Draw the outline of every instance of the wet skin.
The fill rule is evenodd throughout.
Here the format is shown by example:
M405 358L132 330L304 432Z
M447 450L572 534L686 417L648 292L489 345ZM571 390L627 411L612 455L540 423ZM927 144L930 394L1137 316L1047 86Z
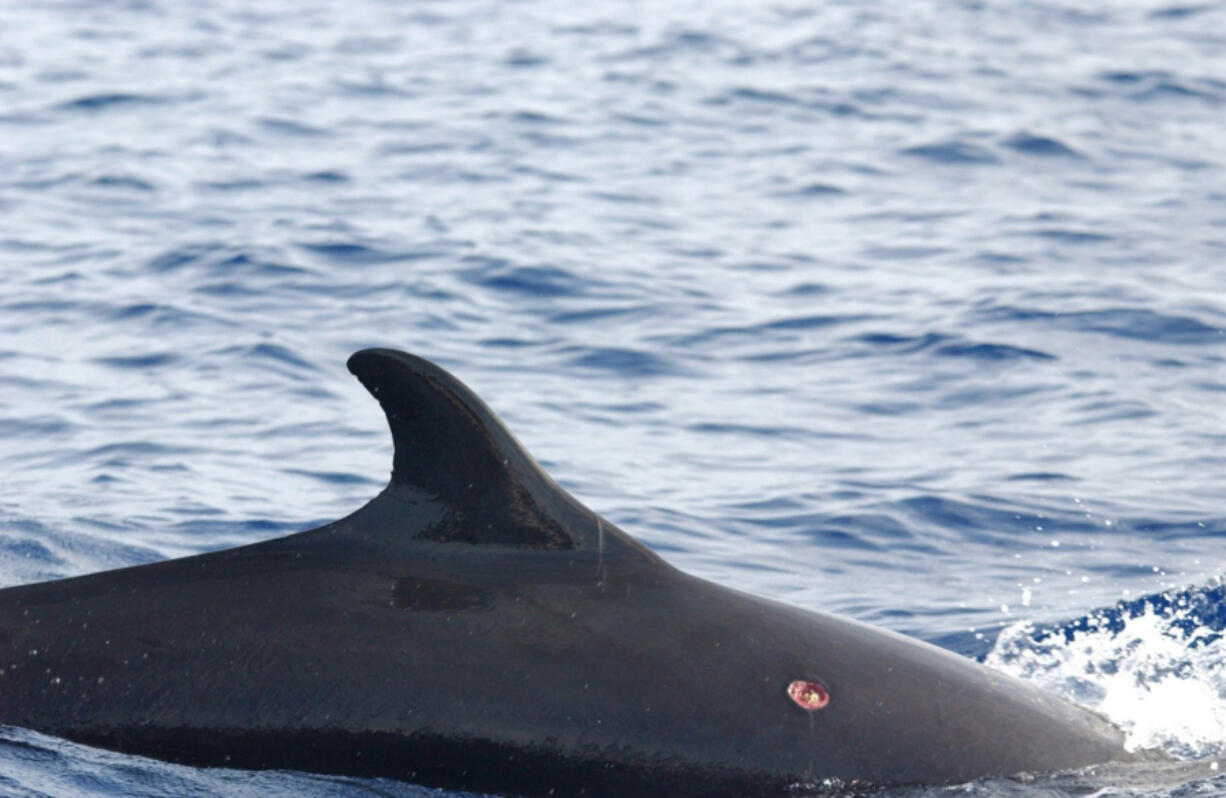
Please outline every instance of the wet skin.
M868 785L953 783L988 776L1067 769L1126 757L1120 732L1098 716L944 650L854 621L753 597L682 573L557 487L474 394L438 366L399 351L364 350L348 366L384 406L396 447L390 486L354 515L320 528L238 549L0 591L0 721L95 745L190 764L383 776L449 788L512 793L710 795L763 794L827 780Z

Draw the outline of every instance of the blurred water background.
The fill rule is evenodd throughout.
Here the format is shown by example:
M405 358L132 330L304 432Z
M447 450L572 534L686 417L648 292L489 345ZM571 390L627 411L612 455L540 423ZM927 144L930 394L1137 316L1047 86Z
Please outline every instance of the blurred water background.
M379 491L390 468L390 442L380 410L343 367L360 346L396 346L440 362L480 393L562 485L684 569L742 589L883 625L976 657L1105 712L1130 731L1132 745L1210 760L1225 750L1226 502L1226 6L1222 2L933 0L898 3L570 2L17 2L0 2L0 584L10 585L157 560L284 535L348 513ZM7 729L0 737L2 795L429 794L395 783L183 769ZM1226 791L1226 780L1166 770L982 783L957 794L1192 795Z

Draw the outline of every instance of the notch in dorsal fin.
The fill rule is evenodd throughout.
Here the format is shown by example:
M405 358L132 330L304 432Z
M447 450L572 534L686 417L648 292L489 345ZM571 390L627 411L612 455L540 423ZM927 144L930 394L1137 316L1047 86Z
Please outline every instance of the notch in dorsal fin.
M348 360L348 368L378 400L385 411L394 441L394 464L389 492L422 497L443 506L442 520L413 532L417 538L461 543L503 545L548 549L571 549L624 544L644 553L642 546L590 511L548 477L484 402L452 375L424 359L394 350L370 349L357 352Z

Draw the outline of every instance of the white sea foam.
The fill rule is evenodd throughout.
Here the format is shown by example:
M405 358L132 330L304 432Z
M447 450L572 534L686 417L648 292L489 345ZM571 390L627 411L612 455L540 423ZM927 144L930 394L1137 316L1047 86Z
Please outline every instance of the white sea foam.
M1086 625L1045 631L1024 622L1005 628L985 660L989 666L1020 677L1100 712L1125 729L1130 750L1159 749L1182 758L1206 758L1226 754L1226 656L1217 632L1201 623L1188 601L1170 604L1145 602L1136 611L1106 612L1091 618Z

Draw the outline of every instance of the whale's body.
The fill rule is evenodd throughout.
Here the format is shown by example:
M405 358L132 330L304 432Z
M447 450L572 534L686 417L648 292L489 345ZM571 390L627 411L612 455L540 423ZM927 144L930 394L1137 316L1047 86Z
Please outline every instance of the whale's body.
M99 746L193 765L289 769L402 779L440 787L537 795L754 795L788 791L797 785L949 783L984 777L1074 768L1125 757L1118 729L1091 713L941 649L849 620L756 598L682 573L576 501L546 476L481 401L451 375L423 360L391 350L366 350L351 357L350 368L384 405L395 440L395 466L389 487L355 514L327 526L242 548L0 591L0 721Z

